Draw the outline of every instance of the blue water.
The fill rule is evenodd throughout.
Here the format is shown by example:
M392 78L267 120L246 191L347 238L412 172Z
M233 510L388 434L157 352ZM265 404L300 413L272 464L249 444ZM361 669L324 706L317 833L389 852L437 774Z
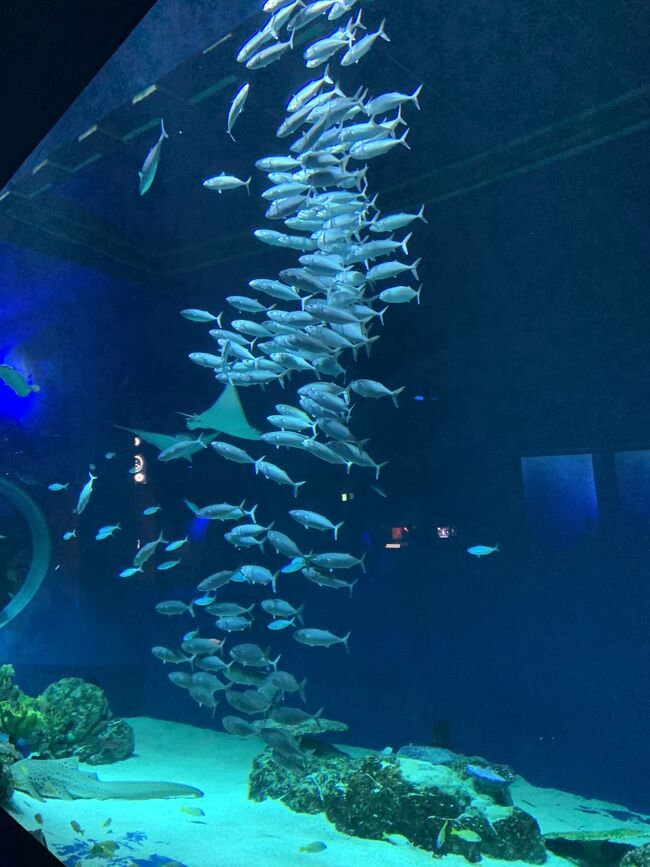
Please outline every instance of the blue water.
M139 198L136 175L158 131L136 137L45 194L48 208L73 208L131 245L123 256L35 233L1 240L0 359L31 375L42 391L21 400L0 382L1 471L31 496L48 518L54 549L49 576L29 607L0 633L0 661L15 664L19 686L32 695L62 676L81 676L102 685L117 716L150 716L219 729L221 715L234 712L222 697L214 718L169 682L151 647L178 647L182 633L199 626L206 638L215 632L208 615L162 618L153 608L160 600L196 598L196 584L210 573L246 562L282 566L275 554L239 553L223 540L224 523L200 527L181 500L259 504L257 517L314 550L365 554L365 566L340 575L360 579L353 593L318 587L297 575L279 575L277 595L305 605L305 625L350 635L349 647L309 648L291 639L291 629L271 633L260 610L250 631L230 636L282 653L282 668L307 678L308 707L349 724L346 742L377 748L433 743L437 721L447 722L453 749L507 764L531 781L648 811L648 543L650 536L650 407L647 394L647 127L632 131L622 122L577 154L560 144L546 163L515 165L512 141L628 95L647 82L648 60L639 34L643 11L604 13L575 0L558 4L365 4L373 29L387 11L390 37L340 78L348 94L364 83L375 94L395 89L409 93L424 81L420 110L405 108L412 150L399 149L371 163L367 181L387 213L426 204L427 224L415 223L408 263L421 255L422 304L391 305L371 353L344 354L345 382L366 377L403 390L398 403L353 397L352 427L377 462L389 461L377 482L372 468L334 466L299 452L234 438L223 438L285 468L293 480L308 480L298 496L205 449L189 461L158 462L156 450L115 425L174 434L184 430L181 413L202 412L222 389L187 353L217 351L205 327L178 316L183 307L227 312L223 320L252 317L228 307L224 296L247 293L247 281L296 266L297 254L256 243L251 232L265 223L264 178L253 161L287 149L274 135L288 97L307 77L297 53L249 77L254 86L232 143L224 133L232 84L197 107L180 104L164 119L169 133L151 191ZM170 2L152 26L170 39L157 74L234 28L236 39L223 49L226 72L238 45L262 23L252 3L210 37L165 29L176 12ZM248 422L265 432L275 403L293 403L306 375L297 373L285 384L239 389ZM0 514L0 581L28 543L19 516L7 508ZM173 555L158 553L142 574L120 580L137 549L162 531L168 541L189 535L192 541ZM292 508L310 508L344 524L336 544L330 534L303 530L285 514ZM208 193L200 182L222 170L254 181L252 192ZM144 38L142 32L102 81L118 89ZM248 605L270 595L268 589L234 583L222 597ZM71 513L91 463L98 478L90 504L79 518ZM478 155L484 184L454 164ZM146 460L146 485L129 473L136 452ZM120 521L122 529L110 540L95 541L98 527ZM499 551L477 559L466 548L499 543ZM159 572L153 564L179 555L180 566ZM69 490L55 494L46 488L53 481L71 482ZM86 95L74 116L91 122ZM141 511L156 502L163 511L145 518ZM78 538L64 543L61 535L75 526ZM134 90L144 73L134 60Z

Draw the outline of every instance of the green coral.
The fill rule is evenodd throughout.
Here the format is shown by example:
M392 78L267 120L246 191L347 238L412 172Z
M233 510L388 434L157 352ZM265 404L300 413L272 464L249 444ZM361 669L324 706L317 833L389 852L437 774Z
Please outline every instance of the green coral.
M21 695L12 699L0 701L0 731L7 735L11 743L15 743L20 739L27 741L34 748L48 740L46 723L42 713L39 709L35 700L25 695Z

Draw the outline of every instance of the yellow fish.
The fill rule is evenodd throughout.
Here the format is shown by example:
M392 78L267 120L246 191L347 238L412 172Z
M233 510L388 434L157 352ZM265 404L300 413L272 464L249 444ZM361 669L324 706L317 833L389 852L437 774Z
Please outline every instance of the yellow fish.
M192 816L205 816L205 813L200 808L191 806L181 806L180 811Z

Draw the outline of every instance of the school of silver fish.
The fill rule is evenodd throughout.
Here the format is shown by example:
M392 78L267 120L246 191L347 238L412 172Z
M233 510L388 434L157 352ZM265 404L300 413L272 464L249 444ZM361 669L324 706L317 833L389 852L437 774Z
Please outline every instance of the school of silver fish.
M162 463L213 452L261 478L292 489L294 497L310 487L306 479L295 480L288 470L268 458L270 451L297 449L329 464L370 469L376 481L385 462L375 460L350 429L354 399L389 399L396 405L400 391L368 378L349 379L345 363L379 339L374 331L392 305L420 301L422 286L413 287L421 260L408 261L412 225L425 219L423 207L413 213L381 214L367 177L371 161L399 147L409 148L404 114L419 104L420 85L413 93L390 92L371 96L363 86L347 95L332 68L356 66L380 40L390 42L383 20L375 30L367 29L355 0L266 0L262 10L269 18L238 52L237 61L256 72L300 50L306 69L325 68L290 96L276 138L289 144L254 164L269 183L261 194L267 205L265 217L275 226L255 228L254 235L262 243L295 253L298 262L273 276L249 280L250 294L228 296L225 301L234 312L228 323L226 314L187 308L180 313L187 320L207 327L214 348L190 353L190 361L210 371L218 383L239 388L298 382L294 398L277 404L260 439L266 452L258 457L227 441L188 434L172 438L157 456ZM197 517L228 524L224 537L242 561L203 578L197 586L200 595L190 601L168 600L156 604L157 613L168 616L196 615L199 610L213 618L212 638L195 630L184 634L178 648L153 647L152 654L165 664L190 666L170 673L168 680L214 714L220 694L237 713L222 718L224 730L240 737L258 736L272 749L275 762L297 774L305 774L309 756L291 727L321 717L284 702L296 694L305 702L305 682L278 667L280 655L251 642L232 643L231 634L253 629L255 606L221 598L225 589L238 583L260 586L265 597L258 603L270 632L289 631L302 646L327 648L342 643L347 652L350 632L339 636L310 616L305 626L305 605L283 599L285 576L297 572L319 587L352 591L357 581L340 577L349 569L365 570L364 557L336 550L303 551L289 534L293 522L322 539L329 533L336 544L342 525L313 510L293 508L263 524L256 518L257 505L223 502L201 506L184 501ZM122 579L143 571L159 547L177 554L155 566L160 572L178 567L188 538L167 541L162 534L137 550ZM243 186L250 194L253 177L241 179L223 170L202 182L206 190L229 194ZM231 139L254 85L241 81L228 108L225 131ZM141 194L151 187L165 132L161 123L161 136L141 172ZM74 510L79 516L89 503L96 477L91 473ZM324 35L305 43L300 31L319 22ZM117 524L98 528L96 540L108 539L122 528ZM276 563L272 568L255 560L266 556L265 544L273 550ZM327 23L346 18L332 33L326 33ZM160 505L145 508L144 515L156 515ZM52 491L67 487L54 483Z

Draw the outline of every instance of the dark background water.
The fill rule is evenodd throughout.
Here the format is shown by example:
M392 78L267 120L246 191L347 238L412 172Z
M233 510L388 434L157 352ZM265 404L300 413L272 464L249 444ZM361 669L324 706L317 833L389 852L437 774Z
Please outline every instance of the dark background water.
M271 636L285 667L308 679L309 706L350 723L349 741L378 747L430 740L435 719L448 719L456 749L510 764L531 781L648 809L648 550L650 499L643 456L627 475L620 453L650 449L648 314L648 163L647 128L472 190L438 198L427 208L428 226L419 225L411 248L423 257L423 304L392 308L371 357L348 362L349 377L368 376L404 390L398 410L389 402L358 402L353 425L378 460L389 460L379 483L389 497L377 496L371 471L330 467L293 453L273 453L294 478L312 478L298 504L346 521L340 544L357 554L367 550L367 568L350 601L342 591L323 591L292 576L279 580L280 596L306 601L309 623L351 633L349 657L340 646L324 651L298 646L287 634ZM52 194L108 219L147 251L232 236L230 255L186 273L147 276L97 262L3 242L0 329L2 356L32 372L43 391L23 402L2 391L2 470L27 488L48 513L56 543L54 570L29 610L0 634L1 655L16 663L20 685L35 692L63 673L87 676L103 685L116 712L209 724L209 715L180 697L148 650L155 644L171 645L194 622L162 619L152 608L162 598L189 598L195 584L233 554L213 525L202 544L192 546L178 570L118 581L116 574L130 562L137 539L152 539L161 526L174 539L193 529L181 496L202 503L247 498L260 504L258 515L310 544L281 514L295 505L289 491L255 480L250 470L202 453L194 462L160 466L149 449L149 485L135 487L130 475L131 441L114 423L171 432L183 429L177 411L202 411L217 395L209 373L189 363L186 353L211 346L177 311L188 306L222 309L224 295L242 292L249 278L272 274L291 259L253 247L247 239L263 213L256 196L209 197L196 181L223 168L247 175L252 160L277 148L272 135L283 99L301 79L297 64L271 68L260 98L242 119L239 145L223 142L224 95L198 117L178 111L154 187L140 200L133 183L152 132L68 181ZM395 187L443 168L622 96L647 83L648 61L640 36L648 14L635 2L611 8L574 1L557 4L410 4L389 11L390 46L381 46L348 81L367 80L372 89L410 90L423 79L422 113L410 112L412 149L370 167L371 186L397 202ZM76 543L59 543L90 461L100 467L99 479ZM291 388L241 391L247 415L257 426ZM123 534L101 544L93 540L97 526L121 519ZM501 552L479 561L465 553L468 545L500 543ZM407 548L385 549L393 527L409 527ZM49 481L71 481L74 491L58 495L44 490ZM164 505L161 515L143 520L140 510L153 501ZM436 527L456 527L456 537L439 540ZM109 72L106 87L125 82ZM366 13L379 21L383 3Z

